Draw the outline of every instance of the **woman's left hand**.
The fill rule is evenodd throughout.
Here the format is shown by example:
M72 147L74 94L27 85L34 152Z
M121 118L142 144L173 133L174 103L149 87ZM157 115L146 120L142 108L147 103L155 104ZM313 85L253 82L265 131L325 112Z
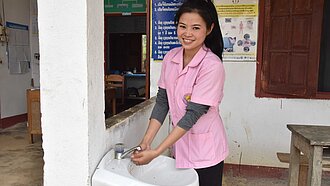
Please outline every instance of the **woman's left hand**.
M158 155L155 150L145 150L143 151L137 151L132 154L131 159L134 164L139 165L143 165L147 164L152 161L152 160L158 156Z

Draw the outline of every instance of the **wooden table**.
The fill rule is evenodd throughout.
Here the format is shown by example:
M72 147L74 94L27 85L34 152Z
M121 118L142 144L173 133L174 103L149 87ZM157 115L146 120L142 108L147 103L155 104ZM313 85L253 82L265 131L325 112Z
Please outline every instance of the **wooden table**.
M291 144L290 153L289 176L289 186L298 186L299 166L300 160L299 160L301 151L308 159L308 169L307 186L321 186L322 170L323 147L330 147L330 126L303 125L287 125L287 127L291 132Z

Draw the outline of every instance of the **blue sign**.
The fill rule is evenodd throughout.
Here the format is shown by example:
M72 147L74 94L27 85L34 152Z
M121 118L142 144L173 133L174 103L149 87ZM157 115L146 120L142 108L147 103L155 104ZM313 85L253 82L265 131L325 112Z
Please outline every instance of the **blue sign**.
M182 3L183 0L153 0L151 5L152 17L152 25L151 23L152 37L151 39L152 43L152 47L151 51L152 51L151 57L155 60L162 60L166 53L171 49L177 47L181 45L177 37L176 28L174 21L175 14Z
M24 25L16 23L10 22L6 22L6 27L14 29L24 30L28 30L28 26L26 25Z

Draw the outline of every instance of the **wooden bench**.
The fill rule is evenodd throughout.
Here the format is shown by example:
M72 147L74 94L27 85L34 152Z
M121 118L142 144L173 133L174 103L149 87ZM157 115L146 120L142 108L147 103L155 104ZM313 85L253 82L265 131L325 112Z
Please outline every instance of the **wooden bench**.
M301 186L306 186L308 174L308 159L306 156L302 155L300 157L300 161L298 185ZM323 168L330 168L330 148L324 148L323 153L323 161L322 159ZM289 163L290 161L290 153L287 153L277 152L277 156L281 163Z

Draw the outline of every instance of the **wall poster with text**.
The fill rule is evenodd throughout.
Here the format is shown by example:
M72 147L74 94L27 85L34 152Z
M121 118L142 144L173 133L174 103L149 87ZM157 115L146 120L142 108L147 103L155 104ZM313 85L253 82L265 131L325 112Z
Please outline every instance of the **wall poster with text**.
M153 0L151 4L151 17L152 15L151 24L151 57L156 61L161 62L166 53L171 49L180 46L180 43L177 37L176 31L176 27L174 21L175 14L178 9L184 0Z
M224 50L223 57L224 61L256 61L257 41L258 11L258 0L213 0L216 7L219 21L224 43ZM176 27L174 21L174 17L176 12L184 0L153 0L150 7L151 17L151 58L155 61L161 61L167 52L172 48L180 46L180 42L177 38L176 31Z
M218 14L219 20L224 42L224 61L256 61L257 42L258 10L258 5L257 0L215 0L214 4L215 3Z

